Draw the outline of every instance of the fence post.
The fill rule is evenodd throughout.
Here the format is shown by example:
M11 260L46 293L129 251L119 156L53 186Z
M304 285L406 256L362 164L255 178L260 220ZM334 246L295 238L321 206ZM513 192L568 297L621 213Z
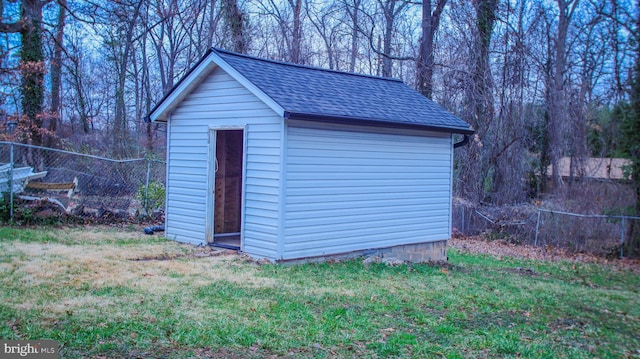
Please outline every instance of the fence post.
M535 236L534 243L534 247L537 247L539 230L539 227L541 215L541 211L542 210L538 209L537 219Z
M13 183L14 161L14 144L15 143L11 142L10 147L10 157L9 180L9 187L10 209L10 224L14 225L13 224L14 222L14 210L13 187Z
M149 183L150 179L151 161L148 157L147 159L147 168L145 186L145 190L144 207L146 214L149 215L148 200Z
M625 238L625 218L626 217L622 216L621 227L621 237L620 254L620 258L623 258L623 253Z

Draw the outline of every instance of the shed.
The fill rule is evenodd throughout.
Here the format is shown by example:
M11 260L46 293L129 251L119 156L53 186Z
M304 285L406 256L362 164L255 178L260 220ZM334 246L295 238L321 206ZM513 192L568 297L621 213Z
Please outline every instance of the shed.
M593 157L584 158L562 157L559 162L559 168L560 176L567 178L571 177L578 178L583 178L599 180L626 180L628 177L628 172L631 167L633 162L631 160L622 158L591 158ZM553 172L553 165L550 165L547 170L547 176L551 176Z
M275 261L293 261L347 255L378 254L414 261L446 259L446 243L451 235L451 222L454 134L468 135L474 132L469 125L398 80L335 71L263 59L212 48L149 113L148 120L167 123L167 186L165 236L176 241L241 249L250 256Z

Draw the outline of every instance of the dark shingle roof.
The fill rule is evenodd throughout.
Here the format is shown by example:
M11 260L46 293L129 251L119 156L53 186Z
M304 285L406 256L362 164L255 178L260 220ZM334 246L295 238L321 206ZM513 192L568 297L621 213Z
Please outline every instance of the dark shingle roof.
M339 122L361 123L366 122L399 126L422 127L450 132L468 134L473 132L470 126L465 122L411 88L399 80L361 75L291 64L252 57L214 48L215 53L282 107L289 118L324 120Z

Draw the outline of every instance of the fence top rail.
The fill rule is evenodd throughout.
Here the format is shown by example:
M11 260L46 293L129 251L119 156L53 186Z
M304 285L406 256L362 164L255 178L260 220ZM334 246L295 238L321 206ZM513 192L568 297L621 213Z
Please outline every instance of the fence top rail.
M599 215L579 214L561 211L539 208L538 211L543 212L554 214L558 214L572 216L576 217L591 218L606 218L623 219L627 219L640 220L640 217L635 216L613 215Z
M525 220L510 222L503 222L495 221L490 218L477 210L475 210L476 215L477 214L482 218L494 225L511 226L520 225L524 225L528 223L531 218L535 215L535 213L527 219Z
M52 148L12 142L0 141L0 145L12 145L49 151L74 155L95 159L113 162L118 163L124 163L137 162L147 160L147 158L139 158L118 160L94 155L85 154L69 151L57 149ZM161 163L165 163L165 161L157 160L150 159L150 161Z

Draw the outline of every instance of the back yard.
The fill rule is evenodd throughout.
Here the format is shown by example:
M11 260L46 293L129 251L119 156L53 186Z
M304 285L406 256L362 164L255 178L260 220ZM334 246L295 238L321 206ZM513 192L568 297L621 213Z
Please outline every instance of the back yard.
M189 246L142 234L139 229L82 228L60 229L0 229L0 339L53 339L62 343L62 358L243 358L286 357L296 358L407 357L424 358L513 357L546 358L640 357L640 276L636 266L558 258L543 260L510 256L510 250L499 251L491 255L475 253L473 242L456 241L446 264L403 265L391 267L381 264L363 265L362 260L291 266L259 264L233 254Z

